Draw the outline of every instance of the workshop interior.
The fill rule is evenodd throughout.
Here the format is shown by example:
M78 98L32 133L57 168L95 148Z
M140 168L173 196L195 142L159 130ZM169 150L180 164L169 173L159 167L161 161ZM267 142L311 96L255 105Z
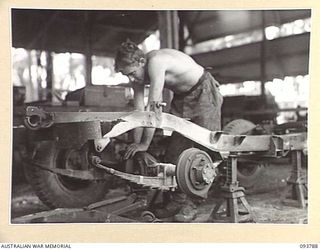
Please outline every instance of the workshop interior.
M12 167L10 220L12 224L47 223L176 223L170 218L158 219L153 212L163 201L167 193L178 189L199 200L198 213L191 223L243 223L308 224L308 159L307 136L309 81L309 49L311 26L311 9L239 10L94 10L34 9L12 8L11 12L12 104ZM219 89L223 96L221 131L212 131L197 125L186 119L169 114L172 91L163 90L163 103L152 103L150 111L134 111L133 91L127 77L114 70L114 59L118 46L128 39L136 43L145 53L162 48L170 48L182 51L208 70L220 84ZM149 150L150 162L137 159L123 160L123 151L132 141L132 130L139 127L154 127L156 131ZM164 151L173 132L178 133L202 147L192 147L182 152L176 165L164 161ZM145 103L148 99L149 86L145 86Z

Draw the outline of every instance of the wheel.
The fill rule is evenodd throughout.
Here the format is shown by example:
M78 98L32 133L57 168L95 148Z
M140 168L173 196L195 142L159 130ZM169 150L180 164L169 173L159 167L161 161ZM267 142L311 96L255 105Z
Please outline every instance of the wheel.
M26 164L25 169L27 179L30 184L41 201L50 208L73 207L82 207L98 201L102 199L107 191L107 181L103 180L95 181L80 180L75 178L60 175L38 167L31 164ZM56 147L55 143L49 141L39 142L36 148L32 159L37 163L52 168L71 169L75 170L88 169L87 152L85 148L79 150L75 149L61 149Z
M240 186L244 187L248 189L252 187L259 181L259 177L265 172L265 168L268 164L264 162L257 163L257 162L244 159L240 159L242 160L238 160L237 174L237 178L240 184Z
M267 164L264 162L251 161L248 159L239 159L238 162L237 174L237 178L239 182L241 187L249 188L253 186L257 182L259 178L262 174ZM224 132L230 135L242 135L249 134L256 126L255 124L247 120L242 119L238 119L232 121L226 125L223 129Z
M234 120L225 125L223 129L224 132L230 135L242 135L249 134L256 126L255 124L247 120L241 119L238 119Z
M140 215L142 221L145 222L154 222L156 219L155 215L151 212L149 211L144 211L143 213L142 211L141 217Z

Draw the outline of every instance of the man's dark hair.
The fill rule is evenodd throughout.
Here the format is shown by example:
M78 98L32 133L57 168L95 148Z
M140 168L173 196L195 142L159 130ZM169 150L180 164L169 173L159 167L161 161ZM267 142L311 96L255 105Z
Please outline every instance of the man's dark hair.
M118 71L119 67L122 66L126 66L134 63L139 61L141 58L145 58L145 55L141 49L133 42L128 39L127 41L122 43L118 49L116 54L115 61L115 70Z

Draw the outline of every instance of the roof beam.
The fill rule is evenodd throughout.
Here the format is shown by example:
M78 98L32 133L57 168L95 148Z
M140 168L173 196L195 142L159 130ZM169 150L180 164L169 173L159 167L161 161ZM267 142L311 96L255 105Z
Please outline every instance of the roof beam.
M236 82L240 82L248 80L261 80L260 55L261 42L257 42L246 45L198 54L192 55L192 56L197 62L205 67L210 67L212 72L221 83ZM303 34L275 39L270 41L266 41L265 48L266 72L266 79L270 80L276 77L281 78L285 76L291 75L308 74L309 52L310 33L305 33Z

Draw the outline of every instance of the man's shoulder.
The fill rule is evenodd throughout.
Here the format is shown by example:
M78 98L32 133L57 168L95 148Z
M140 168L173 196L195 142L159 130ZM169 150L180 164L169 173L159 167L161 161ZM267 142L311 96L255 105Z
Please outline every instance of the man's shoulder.
M151 62L160 63L169 59L172 59L172 56L174 56L174 50L172 49L160 49L158 50L153 50L149 52L148 51L147 58L148 56L148 61Z
M160 50L153 50L147 53L148 60L149 59L157 58L162 55L163 55L163 49L158 49Z
M159 64L160 62L160 64L164 61L164 57L162 53L159 53L159 50L152 50L154 51L150 51L147 56L148 66L149 68L152 65Z

